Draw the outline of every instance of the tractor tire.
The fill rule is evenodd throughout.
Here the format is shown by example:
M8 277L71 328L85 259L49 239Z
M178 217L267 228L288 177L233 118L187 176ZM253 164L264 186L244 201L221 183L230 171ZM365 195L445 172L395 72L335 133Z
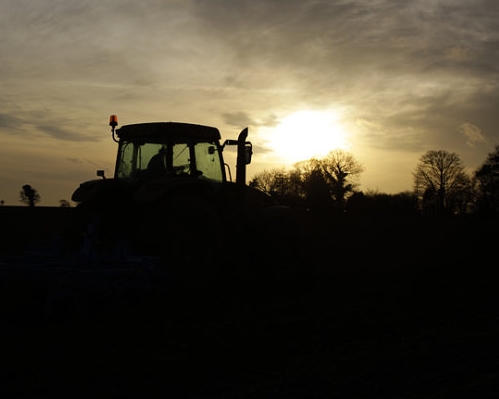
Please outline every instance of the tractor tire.
M223 242L222 225L210 201L196 195L179 193L170 196L160 203L153 205L146 211L138 233L139 250L152 255L158 256L161 265L177 284L194 287L210 286L220 281L223 268L221 260L220 247Z
M311 248L310 233L306 227L291 215L285 213L272 216L264 223L259 234L256 249L255 270L260 281L274 288L283 288L296 289L303 288L309 283L312 276L313 266Z

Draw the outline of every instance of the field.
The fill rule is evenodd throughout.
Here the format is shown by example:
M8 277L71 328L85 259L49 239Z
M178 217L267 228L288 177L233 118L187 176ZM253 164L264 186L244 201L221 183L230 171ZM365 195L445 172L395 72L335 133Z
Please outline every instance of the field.
M427 220L378 217L347 218L312 221L312 238L309 250L313 279L289 290L257 285L235 284L224 292L174 293L153 299L127 298L119 306L85 317L54 319L44 317L36 287L2 285L2 323L0 328L2 347L1 397L43 398L158 397L192 398L496 398L499 394L499 306L495 265L496 238L494 221L469 219ZM22 253L33 243L53 236L70 211L53 208L39 211L27 208L12 218L2 214L2 254Z

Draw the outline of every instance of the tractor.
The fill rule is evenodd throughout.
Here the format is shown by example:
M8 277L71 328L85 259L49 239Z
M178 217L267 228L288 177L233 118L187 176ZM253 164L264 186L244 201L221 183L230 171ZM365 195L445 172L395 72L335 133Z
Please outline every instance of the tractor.
M220 131L215 127L179 122L148 122L118 126L117 116L111 115L109 123L113 140L118 144L114 176L109 179L101 169L96 172L99 178L81 183L72 195L72 201L76 202L76 220L72 221L66 244L73 250L80 250L85 245L90 246L92 252L104 256L116 250L117 246L127 247L132 255L154 257L174 281L193 282L205 284L237 277L270 281L300 280L307 268L306 251L308 234L290 207L277 203L270 195L246 184L246 168L252 157L252 144L247 140L248 128L243 129L236 139L227 139L222 144ZM222 155L229 145L237 147L235 183L229 166Z

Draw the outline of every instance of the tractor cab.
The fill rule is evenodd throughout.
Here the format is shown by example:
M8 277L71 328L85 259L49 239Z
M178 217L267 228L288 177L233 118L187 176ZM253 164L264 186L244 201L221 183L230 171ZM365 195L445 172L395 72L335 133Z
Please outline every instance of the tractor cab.
M251 143L245 141L246 136L237 140L227 140L222 146L220 142L221 136L219 130L213 127L187 123L171 122L159 122L132 124L115 129L118 123L116 115L111 115L109 124L112 128L113 139L118 143L118 150L114 175L115 179L143 180L164 177L187 177L200 178L222 183L227 182L226 167L222 154L225 145L238 145L238 150L242 147L241 160L238 160L238 170L251 162Z

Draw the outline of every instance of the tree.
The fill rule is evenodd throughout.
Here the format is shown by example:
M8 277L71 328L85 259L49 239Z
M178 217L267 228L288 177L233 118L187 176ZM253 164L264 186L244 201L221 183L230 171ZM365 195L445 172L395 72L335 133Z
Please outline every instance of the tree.
M20 202L26 204L31 207L34 207L36 203L40 202L41 198L39 194L36 189L33 188L29 185L27 184L22 186L22 189L20 193Z
M284 203L295 206L301 206L305 197L299 176L296 170L286 170L283 168L275 168L269 171L264 170L264 171L254 176L252 180L249 182L249 186L257 188Z
M63 199L59 200L60 207L62 207L67 208L71 206L69 202L70 201L64 200L66 199Z
M420 157L418 165L413 173L414 183L414 193L417 198L421 208L425 213L434 214L459 213L464 212L469 201L471 190L471 180L464 170L463 164L457 153L452 153L442 150L436 151L428 151Z
M363 171L363 166L356 160L352 154L340 149L335 149L322 158L313 158L308 161L304 161L294 165L300 171L305 187L306 192L316 205L320 202L326 207L330 204L334 210L341 212L345 210L346 201L349 196L353 194L358 184L356 180Z
M306 207L315 211L325 212L335 210L344 211L347 198L353 193L357 185L355 180L364 169L351 154L339 149L332 151L322 159L314 158L296 163L292 170L276 169L269 171L264 171L254 176L249 185L259 189L288 204L299 207Z
M254 176L253 179L249 182L249 186L256 188L262 191L271 195L279 194L283 192L284 188L287 184L287 173L284 168L279 169L275 168L269 171L265 170L262 172Z
M499 213L499 145L496 145L493 152L489 153L484 163L474 172L474 176L476 183L476 192L477 194L476 203L478 211L486 213Z

